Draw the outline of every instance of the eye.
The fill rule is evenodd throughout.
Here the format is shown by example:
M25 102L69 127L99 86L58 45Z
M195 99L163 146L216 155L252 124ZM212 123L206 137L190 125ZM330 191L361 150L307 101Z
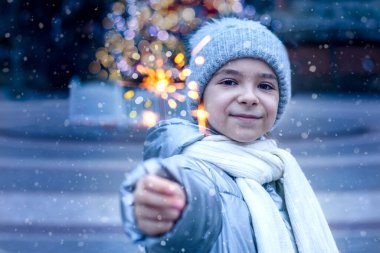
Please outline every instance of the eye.
M257 86L261 89L266 90L274 90L275 88L275 86L273 84L264 82L265 83L261 83Z
M219 84L227 86L234 86L239 84L235 81L231 79L225 79L218 83Z

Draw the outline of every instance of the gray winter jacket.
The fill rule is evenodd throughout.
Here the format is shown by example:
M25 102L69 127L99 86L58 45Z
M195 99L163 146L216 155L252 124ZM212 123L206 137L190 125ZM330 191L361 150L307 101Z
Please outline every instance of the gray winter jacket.
M134 242L145 246L147 252L184 252L241 253L256 252L254 231L251 225L249 210L234 179L219 168L213 164L182 155L181 151L187 146L203 138L203 134L198 131L198 127L186 121L177 119L160 122L157 126L149 130L144 149L144 162L128 174L121 188L121 210L124 229ZM145 236L136 225L133 209L133 190L139 178L148 173L154 173L178 182L183 185L187 196L187 204L181 216L171 231L159 237L153 237ZM291 231L281 192L277 183L273 182L263 186L276 204L281 213L290 233Z

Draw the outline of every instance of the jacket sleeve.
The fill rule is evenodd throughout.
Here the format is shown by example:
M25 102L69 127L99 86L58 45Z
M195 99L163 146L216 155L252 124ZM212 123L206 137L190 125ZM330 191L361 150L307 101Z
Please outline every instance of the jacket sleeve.
M216 186L204 170L193 160L184 156L174 156L165 160L153 159L144 162L140 165L128 175L121 188L121 207L123 226L126 232L136 244L144 245L148 252L209 252L214 244L220 233L222 226L222 219L221 202ZM133 192L138 179L149 173L155 174L177 182L183 186L185 190L187 199L186 206L181 216L171 231L159 237L152 237L146 236L139 230L134 216L133 205Z

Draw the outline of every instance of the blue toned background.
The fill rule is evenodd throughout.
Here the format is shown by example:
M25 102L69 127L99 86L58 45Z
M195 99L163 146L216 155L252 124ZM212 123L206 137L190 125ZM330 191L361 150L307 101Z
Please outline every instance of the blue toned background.
M98 80L88 72L89 63L94 59L96 50L103 45L105 29L102 24L114 1L31 1L5 0L0 3L0 252L140 252L123 233L120 222L118 192L124 173L141 161L145 128L135 122L130 112L142 110L141 98L151 98L157 111L166 112L159 100L150 93L136 88L134 100L123 100L124 89ZM380 244L380 95L380 1L312 1L254 0L245 2L255 13L254 17L270 27L286 43L292 63L294 91L293 99L283 120L273 135L283 147L291 149L317 193L341 252L379 252ZM68 86L73 84L73 76L86 83L95 83L89 91L78 91L76 98Z

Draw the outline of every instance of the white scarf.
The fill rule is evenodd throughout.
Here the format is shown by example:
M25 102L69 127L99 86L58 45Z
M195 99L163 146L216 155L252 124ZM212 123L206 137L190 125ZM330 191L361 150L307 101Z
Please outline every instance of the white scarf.
M298 250L301 253L323 253L338 252L334 239L315 195L311 187L294 157L288 152L277 147L276 142L272 140L263 140L248 144L240 144L220 135L212 135L187 147L183 153L188 156L204 160L216 165L230 175L234 177L237 184L240 189L249 209L256 239L258 252L262 253L297 252L294 248L287 229L278 209L266 190L261 185L283 178L285 201Z

